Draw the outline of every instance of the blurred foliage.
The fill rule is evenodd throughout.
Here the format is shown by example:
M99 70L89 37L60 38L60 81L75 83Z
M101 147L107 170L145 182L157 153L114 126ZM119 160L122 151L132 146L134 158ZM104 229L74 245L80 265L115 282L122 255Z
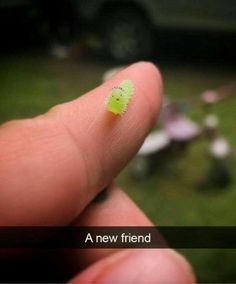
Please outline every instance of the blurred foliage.
M236 217L234 205L236 198L236 184L235 177L229 188L216 191L201 191L197 189L198 179L205 174L209 162L206 158L207 152L207 145L205 141L201 140L190 145L187 151L173 155L171 163L165 163L164 168L160 162L155 174L146 180L137 181L130 176L128 168L119 176L117 181L144 211L156 225L235 225ZM12 55L1 57L0 74L0 123L17 118L30 117L46 111L55 104L66 102L79 96L100 84L103 72L112 67L112 63L99 62L93 59L87 59L72 58L61 60L36 54L29 54L22 56ZM165 85L165 92L175 101L189 101L207 89L215 89L234 80L235 71L225 66L210 66L189 64L185 62L180 64L160 63ZM199 282L236 282L235 266L236 258L235 250L195 250L181 250L192 263ZM235 124L235 113L236 97L231 98L215 106L213 111L220 116L220 133L227 138L233 148L232 156L230 161L233 174L236 170L235 157L235 143L236 139ZM197 123L202 123L203 113L201 108L191 106L189 114Z

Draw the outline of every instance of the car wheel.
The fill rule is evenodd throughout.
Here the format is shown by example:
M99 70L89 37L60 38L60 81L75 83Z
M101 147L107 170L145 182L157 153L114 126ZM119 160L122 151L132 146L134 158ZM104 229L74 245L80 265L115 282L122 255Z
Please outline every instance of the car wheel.
M110 16L106 16L103 20L103 26L102 30L104 45L105 49L113 59L123 62L129 62L133 61L147 58L151 55L153 43L152 31L147 19L140 13L131 11L116 11L118 12L109 13Z

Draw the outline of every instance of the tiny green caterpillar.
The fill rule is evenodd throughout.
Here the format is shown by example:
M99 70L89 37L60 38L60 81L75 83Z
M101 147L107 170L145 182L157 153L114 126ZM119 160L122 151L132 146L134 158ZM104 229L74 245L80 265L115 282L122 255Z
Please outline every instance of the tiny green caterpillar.
M122 114L125 112L131 98L133 94L134 89L133 84L130 80L125 80L121 82L121 83L118 87L114 87L106 100L106 104L105 102L106 108L107 110L117 115L118 114Z

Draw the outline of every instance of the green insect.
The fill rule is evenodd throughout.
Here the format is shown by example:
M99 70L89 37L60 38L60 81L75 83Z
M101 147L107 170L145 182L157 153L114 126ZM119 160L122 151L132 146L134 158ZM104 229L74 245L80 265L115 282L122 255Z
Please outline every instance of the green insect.
M112 88L112 90L110 94L106 100L106 109L111 112L117 115L118 114L122 114L124 113L133 94L134 90L133 83L129 80L123 80L120 85L117 87Z

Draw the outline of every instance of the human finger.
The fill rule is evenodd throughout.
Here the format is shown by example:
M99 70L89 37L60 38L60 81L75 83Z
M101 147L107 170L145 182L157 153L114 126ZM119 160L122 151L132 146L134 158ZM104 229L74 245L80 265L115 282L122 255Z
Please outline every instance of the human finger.
M99 87L76 100L57 106L44 115L31 119L10 122L0 126L0 214L0 225L66 225L79 215L82 211L100 190L109 184L112 180L126 164L139 148L153 124L160 106L161 88L161 80L159 72L153 64L141 62L130 66ZM104 110L104 102L112 87L119 85L123 79L132 80L135 90L134 95L126 113L121 117L113 115Z

